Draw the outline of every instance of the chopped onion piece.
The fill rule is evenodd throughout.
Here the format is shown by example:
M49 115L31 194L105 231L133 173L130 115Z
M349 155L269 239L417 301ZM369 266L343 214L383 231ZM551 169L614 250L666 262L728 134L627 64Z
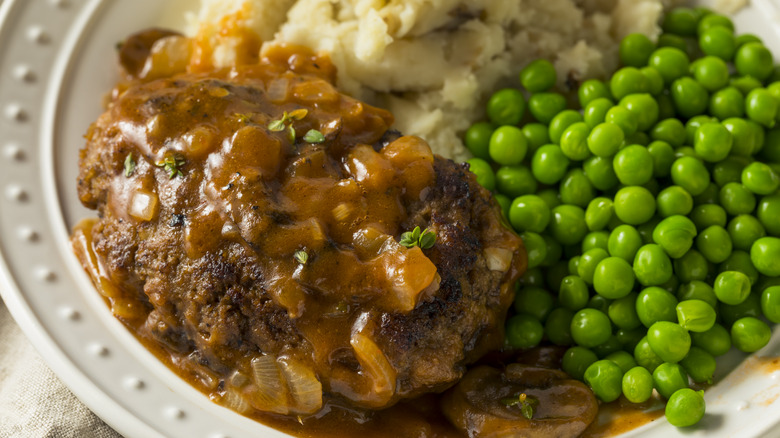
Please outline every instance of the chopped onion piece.
M241 414L248 414L252 409L251 405L235 390L229 387L225 392L226 393L222 396L221 403L222 405L232 410Z
M156 194L142 190L137 190L132 196L130 204L129 213L131 216L139 220L145 221L149 221L153 219L157 212L158 202L158 198Z
M505 272L510 268L513 255L512 251L507 249L495 247L490 247L485 249L484 250L484 254L488 268L491 270Z
M287 390L282 379L281 371L275 357L271 355L264 355L252 359L251 364L254 381L258 388L255 397L253 397L253 404L257 409L268 412L273 412L281 414L289 414L289 406Z
M382 406L386 404L395 393L396 379L396 371L386 357L373 340L361 333L354 333L350 339L350 343L363 370L373 382L373 393L382 400L377 402L377 406Z
M317 412L322 406L322 386L312 369L304 364L292 358L285 358L278 361L283 374L287 381L288 388L293 401L293 405L290 411L295 413L304 414L311 414Z

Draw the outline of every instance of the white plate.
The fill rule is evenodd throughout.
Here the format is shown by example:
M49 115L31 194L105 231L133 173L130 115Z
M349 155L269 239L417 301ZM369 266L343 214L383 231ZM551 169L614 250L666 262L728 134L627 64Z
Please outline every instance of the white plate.
M69 250L68 231L80 218L91 214L79 204L75 187L78 151L84 143L83 133L100 112L101 97L115 81L115 43L134 31L160 23L163 17L182 17L174 2L154 0L5 0L0 9L0 202L0 292L10 311L49 365L81 400L121 433L129 437L179 437L196 438L278 436L284 435L212 403L160 363L112 316ZM750 358L706 394L708 414L696 431L679 431L661 420L631 432L628 436L680 436L693 435L759 437L773 429L780 411L780 367L767 369L758 358ZM774 53L780 54L777 13L770 0L754 0L754 4L736 17L739 31L756 33L773 44ZM780 335L776 334L759 356L780 356ZM731 364L739 364L744 357L733 351L729 358Z

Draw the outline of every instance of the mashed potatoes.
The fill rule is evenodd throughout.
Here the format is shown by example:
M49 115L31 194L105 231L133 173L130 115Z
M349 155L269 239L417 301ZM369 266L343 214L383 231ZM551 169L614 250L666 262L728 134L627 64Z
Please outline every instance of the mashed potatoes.
M617 67L617 48L620 38L631 32L642 32L654 39L660 33L659 18L673 0L451 0L203 0L200 12L190 18L191 31L211 40L214 47L212 63L229 66L234 60L235 36L220 35L218 29L227 17L259 34L264 46L280 43L300 44L329 54L338 71L338 86L346 93L392 111L396 118L396 128L407 134L415 134L426 138L436 153L458 160L470 157L458 136L474 121L483 117L485 99L499 86L517 84L517 74L524 65L536 58L546 58L554 62L558 72L558 87L564 91L574 89L586 78L603 76Z

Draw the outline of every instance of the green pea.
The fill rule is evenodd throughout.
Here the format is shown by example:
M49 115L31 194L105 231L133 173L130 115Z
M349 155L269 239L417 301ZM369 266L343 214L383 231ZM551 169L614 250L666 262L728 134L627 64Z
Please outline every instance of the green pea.
M563 280L566 276L570 275L568 268L569 261L559 258L559 260L554 264L550 266L546 266L544 273L546 285L550 290L559 290Z
M560 94L552 92L540 92L532 95L528 101L528 109L536 120L541 123L548 124L552 121L553 117L566 108L566 100L564 96Z
M511 205L511 199L507 196L499 193L495 193L493 197L501 209L502 215L504 218L508 220L509 214L509 209Z
M745 113L750 119L768 128L774 128L780 104L776 98L767 90L763 88L756 88L748 93L745 102Z
M753 90L762 87L763 85L760 81L755 78L751 76L743 76L739 77L732 77L729 82L730 85L738 89L743 95L747 95L749 93Z
M550 144L539 147L534 155L531 164L531 170L535 179L541 183L546 184L553 184L559 181L565 174L568 168L570 162L568 157L566 156L558 145Z
M580 256L578 255L576 256L570 257L568 265L568 270L570 275L577 275L577 270L579 262Z
M573 340L571 336L570 327L571 321L573 317L573 312L565 308L560 308L560 307L553 310L548 316L544 326L544 330L549 341L556 345L563 346L567 346L572 344Z
M653 379L651 374L645 367L637 366L629 370L624 374L622 382L622 391L627 400L633 403L644 403L652 396L653 388Z
M733 140L729 131L721 124L704 124L697 129L694 141L694 147L697 154L706 161L713 162L717 162L726 158L731 150Z
M665 362L674 364L678 362L687 355L691 345L691 340L690 336L686 330L678 324L667 321L658 321L649 327L647 336L648 342L653 351Z
M761 136L763 132L763 128L754 122L738 118L732 117L721 122L729 131L732 135L733 140L732 149L732 154L736 156L749 157L758 151L762 143Z
M647 91L648 87L647 81L643 73L635 67L624 67L614 73L610 81L610 90L613 97L619 100L628 95L638 93L643 93Z
M716 119L707 115L699 115L691 118L687 121L685 126L686 130L686 144L693 144L694 142L696 132L701 125L708 123L716 123L720 122Z
M695 36L697 31L697 27L699 19L699 14L691 8L679 7L670 10L665 16L663 21L662 28L664 32L684 36Z
M749 190L754 193L760 195L768 195L776 192L780 184L780 178L770 166L760 162L754 162L747 165L742 172L741 177L742 184Z
M648 61L648 65L655 68L660 73L666 84L669 84L688 73L689 65L689 59L685 52L679 49L670 47L663 47L654 51L650 56Z
M653 232L653 240L656 244L660 245L669 256L673 258L678 258L683 256L690 249L697 234L696 228L693 222L685 216L679 215L673 215L662 220L655 228Z
M545 290L539 287L527 287L518 291L515 297L514 304L514 309L519 313L531 315L540 321L544 321L547 317L554 307L554 300L551 294Z
M599 263L603 260L609 257L608 253L604 250L600 248L594 248L582 254L579 261L577 273L586 283L593 284L594 274Z
M568 127L575 123L583 121L583 117L578 111L570 110L564 110L554 116L549 125L548 131L549 137L553 143L558 144L563 133Z
M617 217L622 221L628 224L635 225L641 224L648 221L655 213L655 199L651 192L645 188L640 186L628 186L619 190L615 196L614 201L614 210Z
M758 37L752 34L742 34L736 37L737 48L749 42L753 42L762 43L762 40Z
M488 122L477 122L470 126L464 136L464 143L469 150L475 157L483 159L488 159L489 157L488 149L489 145L489 141L494 129L493 125Z
M756 215L761 223L765 228L768 234L774 236L780 236L780 223L777 219L780 215L780 194L774 194L776 195L767 196L762 198L758 206Z
M698 229L704 229L715 224L725 228L727 219L726 211L721 206L714 204L704 204L702 205L695 206L691 212L690 217Z
M587 233L587 226L585 221L583 208L571 205L561 205L552 209L552 219L548 227L553 237L561 243L565 245L570 245L579 244L582 239Z
M610 360L604 360L596 361L588 367L584 374L584 380L590 386L597 398L604 402L610 402L616 400L622 393L622 386L623 372L619 366Z
M598 197L590 201L585 212L585 221L589 230L593 231L597 231L605 229L613 214L613 203L611 199L603 197Z
M621 258L632 263L636 253L643 244L642 239L638 231L632 225L621 225L612 230L609 237L608 244L608 250L610 255Z
M595 100L600 98L611 99L612 97L608 87L602 81L595 79L589 79L582 83L578 90L578 95L580 106L584 108L588 106L588 104Z
M668 47L677 49L689 55L691 54L686 39L677 35L664 33L659 35L657 45L660 48Z
M680 365L676 363L667 363L660 364L652 373L655 388L662 397L669 399L676 391L684 388L688 388L688 377L684 368Z
M674 105L673 101L671 97L668 93L663 93L656 96L659 107L659 119L662 120L677 117L676 109Z
M577 344L589 348L593 348L607 341L611 335L611 324L607 315L598 310L590 308L585 308L576 312L571 323L571 331L572 337Z
M593 156L584 161L583 166L586 176L594 187L600 190L605 191L609 190L618 185L618 180L613 167L613 161L611 157L605 157Z
M527 155L533 155L537 149L546 144L550 143L550 139L548 133L548 127L540 123L527 123L522 128L523 135L525 136L528 149Z
M505 88L494 93L488 101L487 106L487 114L490 121L497 125L517 125L521 120L525 110L525 99L521 91L513 88Z
M506 339L508 344L512 347L522 349L533 348L541 342L544 333L544 329L541 323L535 318L529 315L522 314L512 316L507 320L506 327Z
M728 331L721 325L716 323L710 330L700 333L692 332L692 341L694 345L717 357L726 354L731 348L731 337Z
M552 88L555 84L557 75L554 66L550 61L543 59L537 59L529 64L520 71L520 82L524 88L533 93L545 92Z
M714 164L712 168L712 177L715 183L720 187L733 182L741 182L741 175L743 170L746 165L744 157L739 157L733 156L728 159Z
M747 353L751 353L759 350L767 345L771 337L771 331L769 327L765 322L753 317L746 317L738 320L734 323L731 329L731 336L734 346L740 350Z
M542 236L545 241L546 249L546 255L540 265L544 267L551 267L557 264L557 263L561 258L563 254L563 249L561 245L551 236L544 234Z
M569 171L562 180L559 187L561 201L566 204L576 205L585 208L595 196L595 191L593 186L582 169L575 168Z
M713 27L721 26L726 28L732 32L734 31L734 27L733 23L729 18L719 14L708 14L700 19L697 30L697 34L701 35L707 30Z
M682 282L702 281L706 279L709 271L709 263L705 257L698 251L694 249L691 249L682 256L674 261L674 270L676 274Z
M693 207L693 199L690 194L681 187L677 186L669 186L660 192L656 200L658 213L663 217L668 217L676 215L686 215L692 211Z
M720 273L715 280L713 290L720 301L726 304L733 305L740 304L747 298L750 293L751 287L749 278L741 272L735 271L726 271Z
M466 161L469 165L469 170L476 175L476 180L481 186L490 191L495 190L496 182L496 178L491 166L485 160L478 158L473 158Z
M547 206L551 209L561 204L558 191L554 189L548 189L540 191L536 195L543 200Z
M653 158L645 146L631 145L620 150L615 156L613 160L613 167L618 180L622 183L628 185L641 185L647 183L652 178L653 168Z
M558 296L560 304L571 311L578 311L586 306L589 298L589 294L588 287L584 280L578 276L574 275L570 275L563 278L560 285L559 296Z
M759 278L759 274L755 267L754 267L748 252L740 250L736 250L722 263L718 266L718 272L733 271L739 271L746 275L750 281L751 285L755 284Z
M727 183L720 189L719 200L725 211L731 215L749 214L756 208L756 200L754 194L743 185L739 183Z
M710 353L698 347L692 346L687 356L680 361L681 365L694 382L712 384L714 373L716 369L716 360Z
M633 288L634 284L634 276L631 265L623 259L618 257L607 257L599 262L593 274L593 286L597 293L609 299L617 299L627 296Z
M734 36L733 32L723 27L718 26L708 29L699 36L699 44L703 53L710 56L723 61L729 61L733 58L737 48L736 40Z
M716 313L713 307L704 301L695 299L691 300L686 300L679 303L676 308L679 325L687 330L697 332L703 332L709 330L714 324L716 320Z
M703 193L709 184L710 178L709 172L700 160L692 157L681 157L674 161L671 168L671 177L674 184L680 186L693 196Z
M706 409L702 391L695 391L689 388L684 388L675 392L669 399L665 408L665 416L669 423L677 427L687 427L692 426L699 422L703 417Z
M637 345L641 339L645 336L646 332L646 327L639 327L631 330L623 329L618 329L615 334L616 338L624 350L629 352L634 351Z
M760 238L766 236L766 231L758 219L750 215L739 215L732 219L728 225L728 232L733 244L734 248L742 250L749 250L754 242Z
M541 265L547 255L547 247L543 237L537 233L526 231L520 235L523 241L527 255L527 265L530 269Z
M661 95L664 90L664 84L663 79L658 71L654 67L647 66L640 68L640 70L646 78L647 89L650 94L657 97ZM660 102L659 104L659 114L660 112Z
M704 302L714 309L718 306L718 300L713 289L709 284L703 281L695 280L681 285L679 286L677 293L677 298L679 301L694 300L699 300Z
M651 373L659 366L664 363L664 362L651 348L646 336L644 336L637 344L634 350L634 357L638 365L646 369Z
M562 370L577 380L583 380L586 369L598 360L597 356L589 349L579 346L575 346L568 349L564 354L562 360Z
M655 228L661 220L661 217L655 216L648 221L640 225L636 228L638 232L641 237L643 244L648 244L653 243L652 237L652 233Z
M679 147L683 145L686 137L686 131L684 125L677 119L666 119L659 122L652 128L651 135L652 139L658 141L658 140L663 141L674 147Z
M623 38L619 47L619 54L622 65L635 67L639 68L645 66L651 53L655 50L655 45L646 35L639 33L632 33Z
M751 259L755 267L761 274L772 277L780 276L780 238L774 237L763 237L756 240L753 244L750 251Z
M725 326L731 327L737 320L748 316L757 318L761 316L762 310L761 312L760 295L757 293L750 293L744 301L735 305L726 304L721 302L718 306L718 314L720 322Z
M763 147L758 156L765 162L780 162L780 127L777 127L766 132L765 141Z
M709 113L713 116L722 120L741 117L744 115L744 96L736 87L731 86L720 89L711 95L709 106Z
M590 152L588 148L587 141L591 129L583 122L579 122L571 125L565 130L561 137L560 142L561 149L566 156L571 160L580 161L590 157Z
M605 122L608 123L614 124L620 127L626 137L633 135L638 130L638 121L633 113L624 107L620 106L614 106L608 110L605 116Z
M670 89L672 99L674 103L677 113L683 117L688 118L705 113L708 107L709 101L709 96L707 90L700 84L690 77L681 77L673 82Z
M770 321L774 323L780 323L780 286L772 286L765 289L764 290L761 295L761 307L763 315Z
M535 286L544 287L544 277L541 268L530 268L532 269L527 269L520 279L518 285L525 286Z
M668 281L672 275L672 265L671 261L661 246L653 244L649 244L643 246L638 250L633 263L633 269L637 280L644 286L655 286L660 285Z
M501 193L514 198L520 196L536 192L538 187L537 182L533 177L530 169L523 165L513 165L511 166L502 166L496 172L496 189Z
M610 319L617 327L628 330L636 329L642 325L636 311L636 301L638 294L633 292L621 298L615 300L608 306L608 315Z
M609 233L606 231L592 231L585 236L582 242L582 253L586 252L591 249L598 248L604 249L606 251L608 247L608 241ZM586 215L587 218L587 212Z
M583 116L585 123L591 128L593 128L605 121L606 115L607 113L614 105L610 99L602 97L593 100L584 107Z
M729 233L723 227L717 226L710 226L699 233L696 239L697 250L711 263L720 263L726 260L732 251L732 242Z
M550 220L550 210L545 202L539 197L535 195L525 195L514 199L509 210L509 220L515 230L519 232L530 231L537 233L543 232L546 228Z
M743 45L737 50L734 59L734 64L739 74L750 76L762 81L768 78L773 73L774 64L772 54L762 43L751 42Z
M595 126L592 130L587 140L587 144L590 151L594 154L601 157L608 157L614 155L619 149L625 138L624 134L621 128L616 125L609 123L602 123Z
M675 161L674 150L668 142L664 141L655 141L648 145L647 149L653 158L653 176L657 178L663 178L669 176L672 164Z
M501 165L515 165L521 163L525 157L527 150L527 145L525 137L520 129L514 126L501 126L494 131L490 138L489 145L489 154L492 160Z
M640 131L645 131L651 128L658 120L659 107L657 101L649 94L645 93L627 95L621 99L619 104L631 112L637 121L637 129Z

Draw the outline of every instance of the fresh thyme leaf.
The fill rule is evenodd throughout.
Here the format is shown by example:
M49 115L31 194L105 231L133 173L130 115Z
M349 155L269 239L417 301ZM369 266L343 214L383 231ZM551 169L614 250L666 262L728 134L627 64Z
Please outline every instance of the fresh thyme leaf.
M183 174L179 168L185 164L185 160L180 156L175 155L167 156L164 160L156 162L156 166L164 168L168 173L171 179L177 176L183 176Z
M291 143L295 143L296 137L296 132L291 123L288 127L288 136L289 140Z
M419 226L416 226L413 230L411 236L412 240L416 242L418 242L421 234L421 230Z
M419 239L419 244L420 248L425 249L429 249L433 247L436 241L436 234L426 228L422 233Z
M133 158L131 153L129 153L126 158L124 162L124 175L127 177L131 176L134 172L136 168L136 163Z
M294 120L301 120L308 114L308 110L304 109L297 109L288 114L289 119Z
M309 257L307 252L306 252L302 250L299 250L294 253L294 257L300 264L305 265L307 262Z
M271 131L278 132L284 130L285 126L285 124L283 120L275 120L271 122L270 122L267 128Z
M500 402L506 406L509 407L519 406L522 415L526 418L530 420L532 419L537 407L539 403L538 399L532 397L528 397L524 392L511 397L502 398Z
M325 141L324 135L318 130L311 129L304 135L303 139L307 142L315 144L321 143Z
M535 410L531 403L522 403L521 406L521 412L523 416L529 420L533 419L533 416L535 412Z
M408 248L412 248L416 245L415 241L411 239L411 236L409 232L405 232L407 233L403 233L401 239L400 238L399 244Z

